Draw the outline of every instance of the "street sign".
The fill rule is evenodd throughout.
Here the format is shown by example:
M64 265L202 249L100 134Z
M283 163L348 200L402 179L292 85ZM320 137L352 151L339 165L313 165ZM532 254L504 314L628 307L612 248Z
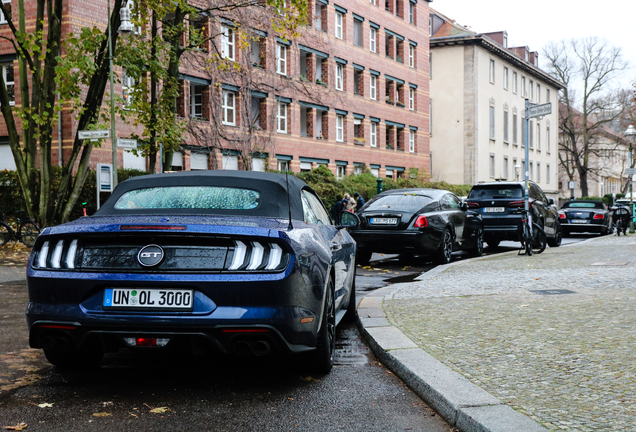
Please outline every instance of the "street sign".
M531 104L527 110L527 114L528 118L540 117L552 113L552 106L551 102L543 104Z
M625 174L628 175L636 175L636 168L626 168L625 170Z
M129 139L119 138L117 140L117 147L121 148L132 149L136 149L137 147L137 140L133 139Z
M80 131L78 132L78 136L80 140L89 139L96 139L109 138L110 136L110 130L83 130L85 131Z
M569 184L569 189L575 189L575 182L573 181L569 181L568 186Z

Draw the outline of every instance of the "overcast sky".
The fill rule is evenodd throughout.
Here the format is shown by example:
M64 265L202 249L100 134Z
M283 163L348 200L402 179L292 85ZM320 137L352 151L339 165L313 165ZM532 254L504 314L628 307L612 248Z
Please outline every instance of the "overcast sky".
M548 42L574 38L582 38L594 36L605 39L614 46L621 47L624 58L630 65L617 84L627 87L636 79L636 0L607 0L603 2L588 0L536 0L529 2L505 0L436 0L428 4L434 9L454 20L459 24L479 33L507 30L509 41L509 47L520 46L528 46L531 51L538 51L540 55L540 66L545 70L543 48Z

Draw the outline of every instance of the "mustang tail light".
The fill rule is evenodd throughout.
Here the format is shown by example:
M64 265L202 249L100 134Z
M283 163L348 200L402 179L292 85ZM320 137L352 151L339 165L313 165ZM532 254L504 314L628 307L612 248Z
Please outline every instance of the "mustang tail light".
M418 216L414 224L414 227L417 228L421 228L428 227L428 221L426 217L422 215Z
M605 218L604 214L598 213L596 213L593 218L594 219L603 219Z
M56 242L46 240L38 250L35 250L36 255L33 262L34 263L34 267L44 269L75 269L75 262L77 254L77 239L67 240L69 239L61 239Z

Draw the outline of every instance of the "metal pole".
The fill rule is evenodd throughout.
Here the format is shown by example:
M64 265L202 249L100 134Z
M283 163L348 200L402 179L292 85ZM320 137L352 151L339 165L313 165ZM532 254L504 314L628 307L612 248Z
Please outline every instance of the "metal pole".
M634 217L633 194L633 175L629 174L629 182L630 204L630 210L632 214L629 225L629 233L635 233L634 221ZM633 144L630 138L629 157L629 166L632 167L633 148Z
M112 155L113 183L113 188L117 186L118 182L117 173L117 142L115 122L114 95L113 61L112 38L112 32L110 16L111 12L110 5L110 0L107 1L108 15L108 44L109 56L110 78L110 89L111 133Z
M524 124L523 139L525 143L525 159L524 168L525 172L524 191L525 194L524 199L524 207L527 212L529 211L529 172L528 170L529 164L529 111L530 103L528 99L525 99L525 103Z

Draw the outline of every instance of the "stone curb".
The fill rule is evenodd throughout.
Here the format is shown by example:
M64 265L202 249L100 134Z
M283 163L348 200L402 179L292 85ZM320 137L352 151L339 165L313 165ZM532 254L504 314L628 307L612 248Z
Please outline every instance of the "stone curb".
M448 367L421 349L397 327L390 323L383 309L384 297L390 298L391 293L398 286L389 286L375 291L364 297L358 304L357 326L377 358L452 426L457 427L462 432L547 432L548 430L533 420L515 410ZM461 262L457 262L435 268L416 279L420 281L430 278Z

